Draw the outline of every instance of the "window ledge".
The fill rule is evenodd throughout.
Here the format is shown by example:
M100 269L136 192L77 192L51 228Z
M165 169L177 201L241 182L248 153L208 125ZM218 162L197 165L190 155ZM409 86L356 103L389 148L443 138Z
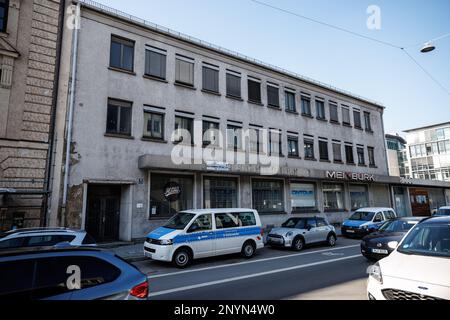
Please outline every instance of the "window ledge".
M346 165L355 166L357 165L354 163L348 163L347 161Z
M173 141L171 142L175 145L179 145L189 147L195 147L195 144L193 143L184 143L181 141Z
M109 66L108 69L112 71L115 71L131 75L135 76L137 74L133 71L132 71L125 69L118 68Z
M293 214L305 214L316 213L320 213L320 211L319 210L315 208L309 209L306 208L302 210L294 210L290 213Z
M282 110L279 106L271 105L267 105L268 108L274 110L278 111L282 111Z
M143 136L141 139L143 141L151 142L162 143L168 143L168 141L163 139L154 138L148 137Z
M338 121L333 120L329 120L329 122L336 125L340 125L340 122Z
M330 163L332 162L329 160L324 159L320 159L319 162Z
M221 96L222 95L218 92L213 91L205 89L202 89L201 92L217 96Z
M343 161L334 160L333 163L338 164L343 164Z
M250 104L257 105L263 107L264 105L260 102L250 100L246 101Z
M365 130L361 127L357 127L356 126L353 128L363 131Z
M374 169L379 168L375 165L369 165L370 168L376 168Z
M134 139L134 137L130 135L121 134L117 133L105 133L104 135L105 137L120 138L132 140Z
M313 119L314 118L311 114L301 113L302 116Z
M295 115L299 115L300 114L296 111L288 110L286 108L285 112L291 114Z
M316 117L317 120L327 122L327 119L326 118Z
M288 213L284 211L259 211L257 212L261 215L275 215L273 214L285 215Z
M288 155L288 157L286 158L293 159L301 159L301 157L299 156L292 155Z
M192 85L185 84L177 82L174 82L174 85L177 86L184 88L190 89L193 90L197 90L197 88L196 88Z
M363 164L358 164L359 167L367 167L367 165Z
M240 97L229 95L227 93L226 98L227 98L239 101L245 101Z
M347 127L352 128L351 124L347 123L342 123L343 126Z
M368 133L373 134L374 132L375 131L371 130L366 129L365 131Z
M164 83L168 83L168 81L162 78L160 78L153 76L144 74L143 77L143 78L156 81Z
M317 161L317 159L313 158L306 158L305 156L304 160L311 161Z

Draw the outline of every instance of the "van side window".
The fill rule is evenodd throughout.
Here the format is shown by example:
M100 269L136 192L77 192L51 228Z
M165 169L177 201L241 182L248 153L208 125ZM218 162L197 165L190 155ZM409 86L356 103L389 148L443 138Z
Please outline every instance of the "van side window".
M216 227L218 229L233 228L241 226L242 222L239 219L238 215L231 213L219 213L215 215Z
M256 225L256 221L255 216L253 212L239 212L241 213L236 213L236 214L241 222L241 225L244 226L251 226Z
M198 216L189 228L188 232L195 232L212 230L212 218L211 214L206 214Z

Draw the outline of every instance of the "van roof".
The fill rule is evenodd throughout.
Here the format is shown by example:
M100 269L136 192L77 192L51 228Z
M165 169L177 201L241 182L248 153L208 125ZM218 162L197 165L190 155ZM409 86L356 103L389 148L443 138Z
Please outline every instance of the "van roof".
M244 208L217 208L215 209L198 209L184 210L181 212L194 213L192 214L207 213L219 213L238 212L249 212L249 211L253 212L255 211L254 209Z
M364 208L360 208L355 211L359 211L374 212L384 211L391 210L389 211L394 211L394 209L393 208L383 207L368 207Z

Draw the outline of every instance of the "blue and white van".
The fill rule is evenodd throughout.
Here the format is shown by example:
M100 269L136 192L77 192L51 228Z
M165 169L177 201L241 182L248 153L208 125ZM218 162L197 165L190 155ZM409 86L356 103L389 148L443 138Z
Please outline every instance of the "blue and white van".
M391 219L395 219L397 216L393 208L377 207L370 207L366 208L361 208L355 211L348 219L344 221L341 227L341 235L348 237L362 237L377 230L384 222Z
M199 209L182 211L173 216L165 225L149 233L144 244L144 256L156 260L173 262L177 267L185 268L193 259L241 252L245 258L251 258L255 253L257 249L263 248L263 231L258 211L251 209Z

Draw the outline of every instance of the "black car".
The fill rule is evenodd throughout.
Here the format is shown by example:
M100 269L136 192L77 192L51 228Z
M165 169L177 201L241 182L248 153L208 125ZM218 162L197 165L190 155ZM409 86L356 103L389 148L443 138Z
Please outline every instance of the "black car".
M363 256L370 260L379 260L389 255L395 248L394 244L400 242L406 233L416 224L427 217L402 217L386 221L376 232L368 235L363 238L361 242L361 252ZM391 243L391 246L388 244Z
M113 253L93 248L65 246L67 247L43 247L23 248L6 251L0 251L0 300L93 300L97 299L108 300L146 300L148 296L148 280L146 275L142 273L135 267Z

